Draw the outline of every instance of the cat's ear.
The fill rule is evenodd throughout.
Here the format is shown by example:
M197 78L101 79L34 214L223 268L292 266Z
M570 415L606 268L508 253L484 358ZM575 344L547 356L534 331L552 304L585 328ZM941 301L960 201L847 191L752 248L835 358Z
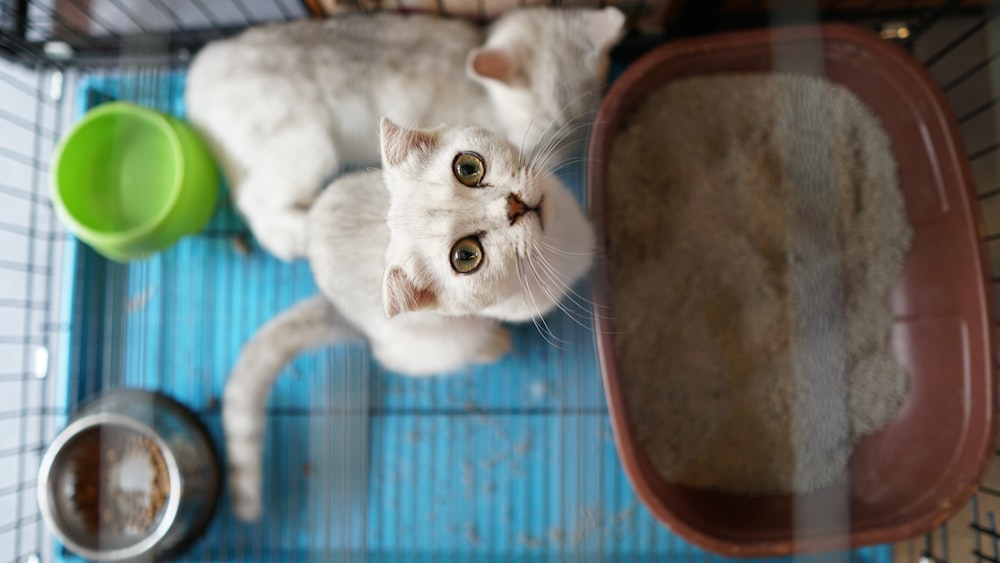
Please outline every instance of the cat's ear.
M523 80L523 70L515 54L507 49L499 47L483 47L472 50L467 59L467 72L472 78L480 80L493 80L512 85Z
M616 7L610 6L603 9L583 12L584 22L584 36L596 52L604 52L617 44L624 34L625 15Z
M420 310L429 308L437 304L437 297L431 289L419 287L399 266L393 266L386 271L383 281L383 301L386 317L390 319L403 312Z
M380 141L383 165L387 167L393 167L397 166L413 154L426 154L434 148L438 140L438 132L427 130L408 129L397 124L388 118L383 117L380 122Z

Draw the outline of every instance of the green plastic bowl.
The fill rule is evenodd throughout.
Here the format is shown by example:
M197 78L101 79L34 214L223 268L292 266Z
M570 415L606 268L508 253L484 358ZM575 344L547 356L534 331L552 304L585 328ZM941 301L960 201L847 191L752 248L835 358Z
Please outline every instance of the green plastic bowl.
M145 257L170 246L183 236L199 232L209 220L215 207L219 185L219 174L210 153L192 128L178 119L130 103L112 102L94 108L62 139L53 159L52 200L61 218L81 240L109 259L122 262Z

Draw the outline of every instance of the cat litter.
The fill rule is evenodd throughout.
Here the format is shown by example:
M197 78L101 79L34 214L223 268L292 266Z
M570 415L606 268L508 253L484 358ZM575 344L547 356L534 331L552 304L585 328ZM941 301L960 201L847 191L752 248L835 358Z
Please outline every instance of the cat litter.
M892 319L885 297L899 277L911 237L890 144L876 117L847 90L822 79L798 75L719 75L674 81L655 92L632 114L615 142L610 169L611 191L609 221L612 298L618 330L615 340L629 407L640 442L663 478L689 485L747 494L807 493L829 485L846 472L848 459L861 435L881 428L902 402L907 387L906 372L887 350Z

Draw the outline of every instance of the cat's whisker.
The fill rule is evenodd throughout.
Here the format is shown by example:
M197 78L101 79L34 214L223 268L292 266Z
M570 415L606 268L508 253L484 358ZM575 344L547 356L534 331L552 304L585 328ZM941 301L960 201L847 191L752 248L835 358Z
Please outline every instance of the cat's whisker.
M592 321L596 319L605 320L611 320L613 317L602 312L595 312L594 309L605 309L610 310L610 307L595 304L578 293L572 293L568 292L563 294L569 301L569 305L563 304L560 307L567 315L581 326L589 330L593 330Z
M537 155L550 151L570 135L569 129L590 125L595 121L592 118L599 112L596 108L594 110L588 111L574 117L562 124L558 124L558 128L554 131L548 131L553 127L557 125L554 121L542 135L543 141L534 147L528 156L528 163L537 160ZM581 142L586 140L586 135L583 138L576 141Z
M552 161L556 153L551 153L545 156L546 160L539 163L541 167L548 170L550 173L554 174L560 169L558 168L565 165L568 163L575 164L580 162L584 162L588 160L587 156L574 151L573 156L567 156L563 161Z
M531 168L537 175L543 171L549 171L547 165L554 155L567 154L571 152L569 149L571 141L565 141L564 138L554 137L543 145L539 145L538 150L529 156L529 161Z
M592 330L591 324L587 321L591 321L591 316L587 314L574 311L561 300L557 302L557 308L561 311L572 321L579 326L587 330ZM545 293L555 300L557 296L551 288L548 288Z
M597 109L580 114L574 117L565 123L559 125L559 128L547 134L545 138L546 143L541 143L535 147L533 152L537 154L557 143L566 140L570 133L581 127L591 126L599 121L595 119L598 112ZM578 139L569 139L573 142L585 142L587 138L585 135Z
M586 318L592 322L586 323L582 322L574 317L573 314L564 307L561 302L557 302L557 306L572 320L589 332L598 333L598 325L592 321L600 320L603 321L614 321L614 317L610 315L605 315L602 313L594 313ZM601 334L617 335L623 333L622 331L612 330L603 330ZM603 309L610 309L610 307L595 304L593 307ZM540 285L545 286L539 279ZM537 328L538 324L536 321L535 325ZM529 263L532 263L529 257Z
M603 85L585 91L565 102L557 111L556 115L560 115L572 104L578 101L584 97L589 96L603 89ZM523 148L528 135L540 111L544 108L538 105L533 113L521 144L520 156L524 153ZM554 119L542 132L541 138L546 139L550 129L557 123ZM596 112L596 107L595 110L582 114L571 119L570 122L580 117L583 117L591 113Z
M541 136L543 142L532 148L531 153L537 152L539 145L552 143L553 137L558 141L558 133L563 128L577 120L588 117L597 113L598 107L594 109L573 117L565 123L560 125L560 129L553 135L549 136L549 130L558 123L554 120L543 130ZM529 120L528 126L522 138L518 153L518 168L522 167L525 161L524 146L530 132L543 108L542 106L537 106ZM592 95L603 90L604 86L602 85L583 92L564 103L558 110L556 115L560 114L566 110L569 106L584 97ZM531 156L529 153L527 161L531 161Z
M547 258L542 252L538 251L537 253L540 264L558 281L560 288L565 291L568 295L572 295L577 297L585 303L587 307L596 307L601 308L606 307L597 304L574 290L568 282L560 276L558 268L552 265ZM555 250L558 250L548 243L542 242L545 247ZM570 255L574 254L581 255L588 255L588 253L568 253L567 251L566 255ZM538 250L536 245L536 251Z
M585 329L590 330L589 326L577 318L576 314L568 309L562 302L560 298L563 294L560 292L554 292L550 286L546 284L544 280L535 267L535 263L528 254L527 261L533 272L539 284L539 287L542 291L556 306L560 310L567 315L567 317Z
M590 326L586 321L590 318L581 316L571 310L560 300L558 300L558 295L554 294L553 290L544 284L542 284L543 291L556 305L556 306L566 317L579 326L589 331L591 328Z
M557 277L559 275L554 271L550 271L548 275L553 282L561 288L568 301L581 311L577 314L579 317L588 321L594 318L603 319L608 319L612 318L597 310L610 310L610 307L596 303L590 299L567 285L564 281ZM569 313L568 306L566 312Z
M569 306L564 306L560 301L560 308L572 319L585 328L591 329L590 321L595 317L606 318L599 314L595 314L592 308L602 308L569 286L541 253L537 253L539 266L546 276L566 298L572 305L579 309L579 312L571 311Z
M588 161L588 157L575 157L566 160L553 167L550 171L551 174L555 175L563 170L584 162Z
M562 160L557 160L564 155L559 151L553 151L532 164L531 168L532 180L536 180L547 174L550 175L557 175L565 169L571 169L579 164L587 161L586 155L569 156Z
M532 156L532 163L536 170L548 170L551 163L552 158L562 153L560 144L564 139L556 139L546 147L544 152ZM591 122L586 122L565 130L565 137L569 137L578 131L593 125ZM584 143L588 139L584 135L582 139L566 141L571 144L566 146L572 146L572 143Z
M534 300L527 282L527 275L523 265L522 257L519 253L515 255L516 276L521 290L521 296L528 302L534 304ZM541 329L537 321L538 315L532 315L531 319L537 330L541 333ZM535 309L537 312L537 307Z
M543 279L539 276L534 263L531 258L531 254L527 254L526 259L540 290L549 300L559 305L559 295L553 295L550 288L545 284ZM551 339L563 344L567 344L567 341L557 337L545 318L542 314L539 307L536 304L537 317L544 327ZM556 345L559 350L564 347ZM532 302L537 304L537 300Z
M597 159L591 160L589 156L586 155L578 157L578 161L572 163L575 164L578 162L593 162L602 165L606 168L607 162L603 160ZM557 174L562 168L564 164L560 164L552 170L552 174Z
M566 341L556 336L554 332L544 317L537 313L533 318L533 321L540 334L547 343L557 349L564 350L565 348Z
M541 314L532 292L530 288L530 284L527 279L527 272L524 270L522 256L518 253L516 262L518 274L518 279L522 288L522 294L528 302L534 305L536 313L530 317L537 331L547 343L558 349L562 349L558 342L564 342L554 335Z
M524 161L524 147L532 127L533 126L541 110L542 112L542 106L537 106L533 112L523 136L518 151L518 168L520 168Z
M545 134L544 142L535 147L533 152L536 154L567 138L571 129L575 129L582 125L587 126L593 122L592 117L597 113L592 111L576 116L564 123L560 124L556 129Z
M600 256L604 254L600 252L572 252L563 250L545 241L540 241L538 244L549 252L553 254L559 255L571 258L583 257ZM583 296L574 290L569 289L569 291L578 296L586 302L588 306L598 309L610 309L610 306L599 304Z
M526 156L524 160L525 166L535 168L541 162L551 153L567 154L575 151L578 144L582 144L586 139L585 134L582 138L576 139L571 137L572 133L579 126L575 119L573 122L561 125L555 134L548 135L539 141L539 142ZM589 122L584 122L585 126Z
M543 243L549 248L558 249L562 248L562 245L575 246L577 241L571 238L555 236L555 235L548 232ZM580 251L577 255L587 255L592 253ZM571 257L574 254L563 254Z
M577 252L567 251L559 248L545 241L539 241L538 243L542 249L543 248L555 254L567 257L584 257L593 256L592 252L583 251Z

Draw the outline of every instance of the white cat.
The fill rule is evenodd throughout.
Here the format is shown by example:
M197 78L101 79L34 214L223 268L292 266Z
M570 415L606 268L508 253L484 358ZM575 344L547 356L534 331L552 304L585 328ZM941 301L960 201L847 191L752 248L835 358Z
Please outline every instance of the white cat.
M375 358L387 368L407 375L425 375L456 370L469 364L495 361L510 349L509 334L497 321L535 321L554 307L590 267L595 241L592 227L567 187L500 136L481 128L446 127L433 130L408 130L386 119L381 124L383 170L345 175L321 193L308 215L308 254L313 274L323 295L301 302L263 326L244 347L224 391L223 415L235 514L250 521L261 514L261 460L266 402L272 386L285 363L304 348L357 338L367 339Z
M188 117L208 141L227 178L237 206L263 247L284 260L305 256L305 213L326 181L345 166L378 164L378 119L381 115L411 126L478 125L501 133L527 153L575 131L597 106L609 64L608 52L623 34L624 16L617 8L597 9L519 8L501 17L487 31L465 21L418 15L378 14L355 15L321 21L311 20L265 26L208 45L194 59L187 78L186 99Z

